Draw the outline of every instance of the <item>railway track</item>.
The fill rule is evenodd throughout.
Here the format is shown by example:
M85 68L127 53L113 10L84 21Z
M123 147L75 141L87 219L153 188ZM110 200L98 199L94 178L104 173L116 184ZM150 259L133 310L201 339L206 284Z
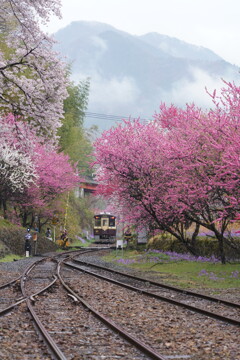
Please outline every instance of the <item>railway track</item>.
M128 359L156 359L163 360L166 358L153 350L150 346L145 344L124 330L115 322L109 320L98 311L97 312L70 289L65 284L60 274L60 261L55 258L49 258L38 261L28 267L21 276L21 280L22 300L18 301L4 309L0 314L2 316L15 308L16 313L20 311L19 307L24 305L22 317L26 311L26 305L35 325L48 350L48 355L46 355L46 349L42 350L42 343L40 342L38 347L35 339L34 346L37 354L42 351L42 355L37 355L39 359L46 359L50 358L59 359L97 359L102 358L117 359L121 358ZM5 359L20 358L17 354L16 357L7 357L5 352ZM14 317L11 312L8 318L9 323L12 323L10 318ZM11 286L13 282L4 285L3 289ZM27 320L24 319L25 329L30 327L26 325ZM29 350L29 358L32 358L31 350ZM19 283L19 277L15 282ZM28 336L27 330L25 336ZM24 359L28 359L27 355ZM32 326L32 319L30 323Z
M136 291L146 295L199 313L240 327L240 303L232 302L220 298L212 297L207 295L186 290L138 277L118 271L84 261L74 258L73 257L71 262L64 262L67 266L84 271L84 272L106 280L118 285L123 286L134 291ZM223 315L224 312L227 315Z
M41 259L28 267L23 273L21 277L17 277L0 286L0 300L5 296L9 303L1 302L0 320L4 335L0 337L0 357L4 359L63 359L150 359L171 359L210 360L228 359L240 360L240 351L237 347L239 335L239 328L237 324L214 320L205 315L193 313L193 309L185 306L181 309L175 302L177 298L181 297L181 302L190 305L195 301L200 307L203 301L211 301L206 296L194 299L198 295L188 291L187 295L172 287L161 284L161 291L158 283L139 278L115 271L115 273L103 267L92 265L81 260L81 265L76 258L70 258L69 254L63 254L56 257ZM239 304L231 305L226 301L214 298L214 306L230 306L231 311L239 311ZM170 297L170 302L160 300L158 296ZM149 291L156 294L151 298L144 292ZM190 295L192 300L184 299ZM83 269L80 273L76 266ZM1 294L10 289L10 293ZM124 289L120 283L125 283ZM80 258L83 251L78 253ZM108 279L103 277L107 275Z
M156 293L151 299L145 292L146 286L153 292L153 285L148 281L137 286L136 282L140 282L134 278L125 278L125 283L123 288L119 278L127 274L113 274L109 275L109 270L102 270L98 267L89 269L89 264L83 264L83 259L81 266L75 261L69 259L65 264L69 270L69 274L64 281L83 299L114 321L118 321L122 327L147 344L151 344L153 348L167 359L191 359L198 360L229 359L240 360L240 350L238 346L239 330L239 322L229 321L228 316L216 319L216 314L211 317L198 309L196 313L194 308L186 304L179 306L174 299L170 298L170 302L160 300ZM239 311L239 304L233 304L229 311ZM102 272L108 272L108 279L105 279ZM75 278L79 278L80 287L78 287ZM198 299L197 302L210 301L205 299ZM216 297L212 306L218 305ZM76 267L81 267L81 273ZM228 306L225 304L220 304L220 306ZM192 298L188 302L193 303ZM185 295L181 294L182 300ZM134 285L134 289L130 287Z
M42 341L37 334L34 325L29 316L27 306L28 297L23 295L21 289L21 281L25 278L25 274L12 279L0 286L0 299L8 298L8 304L5 303L0 310L0 325L1 329L0 344L0 358L3 359L45 359L51 359L51 357L46 349L46 345L43 344ZM43 288L34 294L32 291L31 295L36 295L45 290Z

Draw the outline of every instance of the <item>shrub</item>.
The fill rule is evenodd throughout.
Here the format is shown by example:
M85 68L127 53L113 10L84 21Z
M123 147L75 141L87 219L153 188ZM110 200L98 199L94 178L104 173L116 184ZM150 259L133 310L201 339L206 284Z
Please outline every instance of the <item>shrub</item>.
M175 238L170 235L166 237L166 234L160 234L162 235L157 235L149 239L147 246L147 249L152 249L165 251L169 251L179 253L186 253L187 249L186 249L185 245ZM207 237L198 237L196 241L196 251L199 256L209 257L214 256L218 258L219 256L218 241L214 238L205 236ZM226 259L235 260L240 258L240 238L234 241L237 244L239 251L237 251L226 244L225 246Z
M166 251L174 251L179 253L183 253L187 251L186 250L185 246L181 243L175 238L174 239L171 235L167 236L167 234L158 234L160 235L156 235L148 240L147 247L147 249L152 249Z

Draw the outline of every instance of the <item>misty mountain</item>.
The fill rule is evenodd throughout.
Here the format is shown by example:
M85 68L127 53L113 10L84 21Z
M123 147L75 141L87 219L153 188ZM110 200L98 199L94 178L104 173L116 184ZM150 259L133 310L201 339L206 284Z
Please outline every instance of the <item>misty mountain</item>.
M58 31L54 36L58 42L56 49L66 57L67 61L71 63L72 78L75 82L90 77L90 83L89 112L101 114L111 114L119 116L149 118L158 110L161 102L174 103L179 106L183 106L188 102L193 102L202 107L208 107L211 103L205 90L206 86L210 91L223 86L221 79L235 81L238 77L238 68L226 61L209 49L184 42L179 39L156 33L150 33L140 36L132 35L116 29L109 25L97 22L77 21ZM87 118L85 125L98 124L100 128L110 127L113 123L107 120L93 119Z
M221 61L222 59L212 51L206 48L193 45L187 43L176 38L170 37L166 35L162 35L157 33L149 33L139 37L144 41L149 44L163 51L171 56L178 58L183 58L191 60L206 61L214 62L215 61Z

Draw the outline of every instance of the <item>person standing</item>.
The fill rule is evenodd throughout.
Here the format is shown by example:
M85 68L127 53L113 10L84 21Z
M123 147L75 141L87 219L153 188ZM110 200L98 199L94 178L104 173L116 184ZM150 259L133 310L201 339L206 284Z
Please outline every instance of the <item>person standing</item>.
M30 242L32 238L32 235L30 233L30 227L29 229L28 227L27 232L25 235L25 249L26 257L29 257L31 254L31 242Z
M47 228L46 235L47 239L52 241L51 231L50 228Z

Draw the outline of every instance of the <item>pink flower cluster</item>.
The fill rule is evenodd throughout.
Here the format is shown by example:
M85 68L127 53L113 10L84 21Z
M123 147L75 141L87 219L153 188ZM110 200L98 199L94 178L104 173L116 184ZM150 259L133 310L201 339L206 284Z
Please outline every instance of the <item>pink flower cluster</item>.
M188 244L185 230L193 223L203 226L212 231L219 241L220 253L223 253L223 247L224 233L231 220L235 218L240 209L240 88L234 84L224 82L225 86L222 90L221 94L217 99L216 92L212 95L213 101L213 108L208 111L203 111L194 105L187 105L185 109L180 109L172 105L168 108L164 103L160 107L160 112L154 116L153 120L143 124L138 120L130 120L103 133L102 137L95 142L95 165L99 167L98 178L102 185L100 189L101 193L113 198L113 202L128 221L167 231Z

